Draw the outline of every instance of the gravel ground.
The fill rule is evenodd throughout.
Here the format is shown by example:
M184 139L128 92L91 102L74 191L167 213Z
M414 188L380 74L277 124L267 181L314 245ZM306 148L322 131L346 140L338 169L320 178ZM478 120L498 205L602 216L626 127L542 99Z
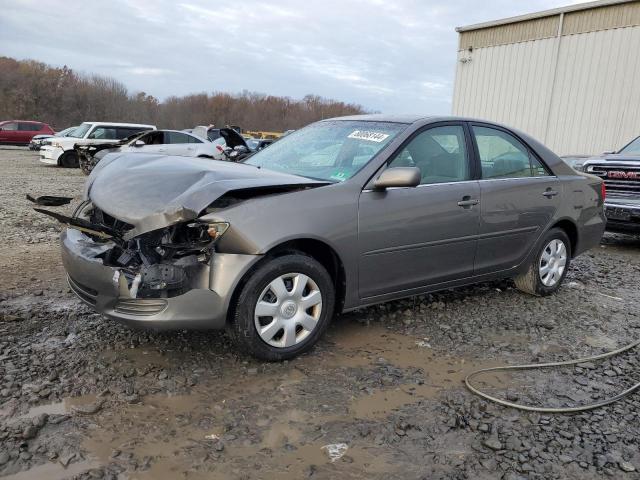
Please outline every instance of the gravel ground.
M0 229L4 246L0 252L0 476L8 478L203 479L446 479L640 478L640 397L636 394L612 406L574 416L529 414L483 402L465 390L461 381L472 370L486 366L575 358L604 352L640 337L640 239L606 235L602 245L574 261L564 287L553 297L535 298L517 292L509 281L486 284L380 305L337 318L323 341L310 354L282 364L264 364L237 353L220 331L159 333L129 330L91 312L74 298L66 286L58 252L58 226L32 211L24 193L79 195L85 178L78 171L43 166L32 151L17 149L0 149ZM482 381L490 391L509 399L538 405L563 406L599 400L637 381L640 364L637 350L607 361L582 364L577 367L487 377Z

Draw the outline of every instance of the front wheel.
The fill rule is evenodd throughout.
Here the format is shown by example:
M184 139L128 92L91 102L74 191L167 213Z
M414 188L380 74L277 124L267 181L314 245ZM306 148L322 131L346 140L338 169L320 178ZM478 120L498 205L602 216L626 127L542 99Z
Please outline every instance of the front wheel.
M303 254L291 254L267 261L258 267L242 287L234 306L234 313L230 330L239 348L255 357L269 361L279 361L292 358L310 349L317 342L328 326L334 313L335 290L331 277L323 266L314 259Z
M79 168L79 162L77 153L74 151L70 151L64 153L60 158L59 163L61 167L68 168Z
M549 231L543 239L537 254L526 272L520 275L514 279L516 287L522 291L535 295L542 296L550 295L558 290L567 273L571 258L571 244L567 235L562 229L554 228Z

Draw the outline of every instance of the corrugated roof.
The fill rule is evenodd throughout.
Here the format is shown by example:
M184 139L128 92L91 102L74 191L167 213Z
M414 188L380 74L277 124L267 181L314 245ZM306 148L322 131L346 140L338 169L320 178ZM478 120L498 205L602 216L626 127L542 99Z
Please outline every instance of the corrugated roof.
M637 2L639 0L598 0L591 2L572 5L533 13L480 23L456 28L456 32L465 32L493 27L515 23L557 15L564 13L568 13L621 4Z

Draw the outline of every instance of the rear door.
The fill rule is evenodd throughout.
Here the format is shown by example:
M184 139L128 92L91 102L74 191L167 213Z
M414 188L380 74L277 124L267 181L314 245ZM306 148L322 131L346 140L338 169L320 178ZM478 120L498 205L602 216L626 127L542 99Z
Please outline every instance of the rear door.
M41 124L30 122L19 122L17 134L18 134L18 143L29 143L34 135L35 136L42 127Z
M165 133L166 151L168 155L189 156L196 156L197 145L192 140L197 140L186 133L169 131Z
M471 129L475 151L480 163L481 178L479 182L481 203L479 232L475 265L475 275L505 270L518 265L528 253L541 233L553 218L561 200L562 191L559 181L528 146L513 133L498 127L481 124L472 124Z
M365 300L396 292L406 292L430 285L471 276L473 272L479 216L479 187L470 162L470 143L462 123L445 123L427 127L415 134L392 158L387 168L413 166L421 169L421 185L413 188L392 188L382 191L364 189L359 200L359 281L360 297Z

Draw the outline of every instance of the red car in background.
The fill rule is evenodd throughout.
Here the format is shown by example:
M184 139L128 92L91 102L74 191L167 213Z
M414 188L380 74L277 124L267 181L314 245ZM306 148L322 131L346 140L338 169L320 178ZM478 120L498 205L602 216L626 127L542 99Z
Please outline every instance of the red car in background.
M30 142L33 136L43 134L55 134L52 128L47 124L35 121L10 120L0 122L0 144L9 145L28 145Z

